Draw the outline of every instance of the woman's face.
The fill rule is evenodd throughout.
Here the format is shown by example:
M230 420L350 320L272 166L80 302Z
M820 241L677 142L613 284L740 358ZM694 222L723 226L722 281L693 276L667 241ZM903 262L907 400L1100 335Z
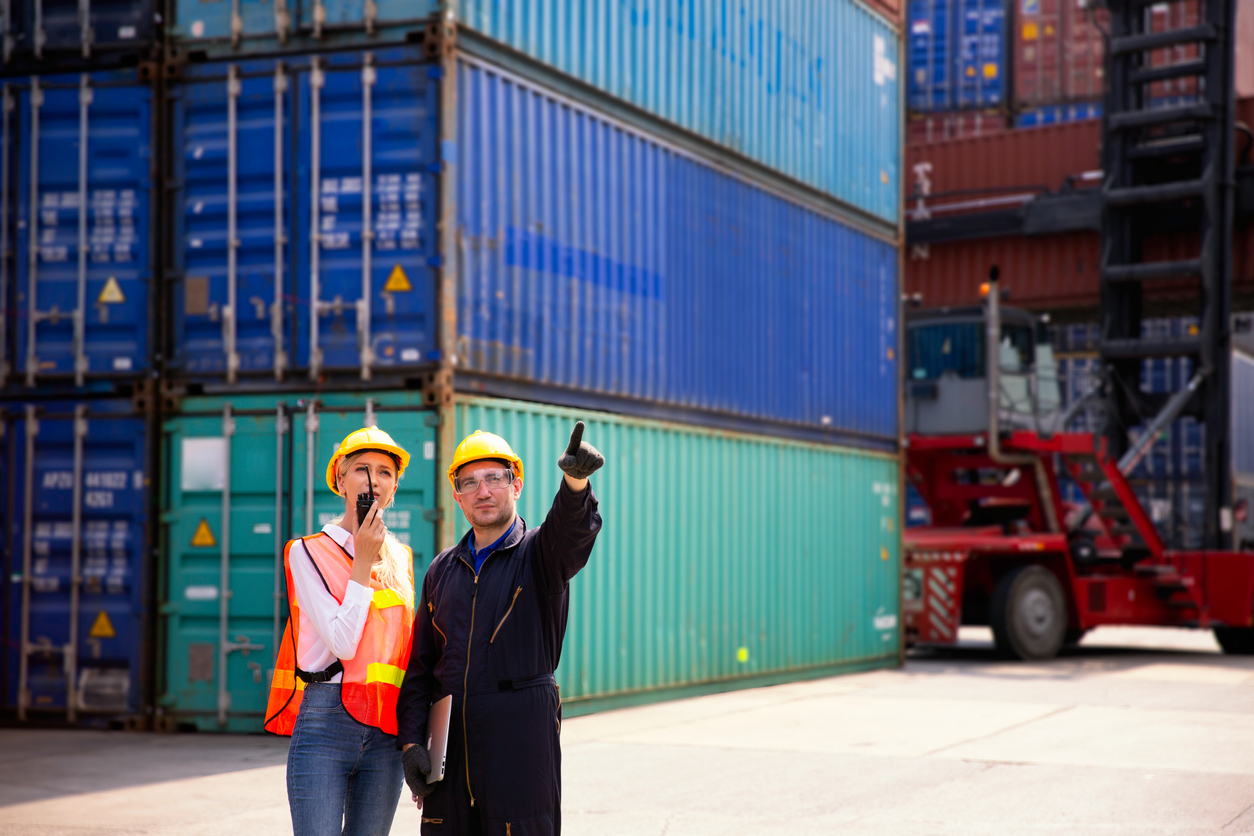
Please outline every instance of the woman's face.
M389 455L378 452L368 451L351 460L343 474L338 478L338 485L344 498L347 511L354 515L358 494L369 493L372 485L380 509L387 507L392 500L397 489L397 474L396 463Z

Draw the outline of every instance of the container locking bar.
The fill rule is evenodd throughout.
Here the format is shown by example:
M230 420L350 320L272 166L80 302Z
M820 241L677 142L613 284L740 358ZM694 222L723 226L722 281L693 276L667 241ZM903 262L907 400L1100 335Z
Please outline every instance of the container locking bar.
M93 99L93 95L88 74L84 73L80 75L79 106L79 167L78 198L79 202L77 295L73 321L74 331L74 365L76 386L82 387L88 367L85 342L86 311L87 261L90 248L88 242L88 145L89 109Z
M290 27L291 27L291 15L287 5L286 0L276 0L274 9L275 23L275 33L281 45L286 45Z
M40 430L35 405L27 404L25 408L25 442L24 487L21 593L19 671L18 696L18 719L25 722L31 701L29 686L29 658L32 648L30 640L31 588L33 561L32 532L33 528L35 440Z
M69 629L69 638L64 648L63 659L67 690L67 721L72 722L76 721L78 702L76 692L80 596L82 579L81 575L83 474L84 460L83 443L88 430L85 404L78 404L75 409L73 432L73 460L72 521Z
M34 24L33 51L36 59L42 59L43 55L43 48L46 42L46 34L43 24L43 0L34 0L34 15L35 19Z
M275 425L275 465L276 471L274 517L274 587L272 643L271 648L276 660L280 649L284 568L283 563L284 540L283 521L284 456L285 438L290 426L284 402L278 402L276 406Z
M40 138L40 110L43 103L43 91L38 76L32 76L29 94L30 106L30 166L29 170L30 186L28 217L29 234L28 257L28 279L27 296L28 316L27 339L25 366L27 386L34 386L39 362L36 350L36 333L39 321L46 318L57 319L60 315L55 305L48 315L38 310L37 281L40 248L39 243L39 160ZM36 10L40 8L37 0Z
M227 212L227 268L228 300L222 316L223 341L226 363L227 381L232 384L236 382L240 362L237 347L238 274L237 267L239 242L237 225L238 123L237 103L241 92L241 82L236 64L228 67L227 92L228 173L227 178L228 201Z
M274 297L270 312L273 347L273 368L276 381L283 379L287 361L283 338L283 297L284 251L287 241L284 224L283 207L283 131L284 95L288 88L288 81L282 62L276 64L274 82L274 254Z
M232 48L238 48L243 34L243 24L240 6L240 0L232 0L230 23L230 36Z
M311 179L310 216L311 220L310 239L310 320L309 377L315 381L320 377L323 357L320 344L319 319L324 306L320 299L320 265L319 260L321 244L320 211L321 97L324 78L320 62L315 57L310 64L310 78L311 120L310 131L311 155L310 159Z
M306 492L305 503L306 531L315 532L314 499L314 481L316 470L316 441L320 423L316 408L316 402L312 400L308 404L306 410L305 430L306 434Z
M94 31L91 25L91 0L78 0L78 11L82 57L91 58L91 49L94 38Z
M357 303L357 320L361 380L371 381L373 358L371 325L372 270L372 254L374 234L372 223L372 89L377 77L372 53L366 53L362 70L362 207L362 253L361 296Z
M7 350L8 343L7 326L9 314L7 304L10 273L9 206L10 190L9 167L11 113L13 108L13 100L10 85L5 83L0 94L0 115L3 139L0 143L0 387L6 382L10 371L10 362ZM4 0L7 26L8 2Z
M11 0L0 0L0 26L2 30L0 34L0 47L3 63L7 64L11 57L14 48L13 25L13 12Z

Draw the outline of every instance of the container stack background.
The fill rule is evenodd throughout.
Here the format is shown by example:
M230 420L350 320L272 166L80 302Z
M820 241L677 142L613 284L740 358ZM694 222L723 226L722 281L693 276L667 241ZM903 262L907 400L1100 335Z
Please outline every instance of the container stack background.
M542 521L557 485L556 457L578 418L608 462L594 480L606 526L589 566L572 584L569 630L557 680L571 712L899 662L898 381L904 82L899 9L848 0L666 4L597 0L329 3L171 1L135 58L54 79L36 63L11 66L5 138L5 322L3 539L6 564L5 707L33 719L257 732L286 611L281 547L343 512L319 476L336 445L351 429L378 423L414 455L388 526L414 549L416 575L466 531L443 473L459 438L478 428L503 434L528 465L520 512L533 525Z
M1064 405L1097 386L1100 217L1076 218L1067 231L1035 230L1020 222L1010 231L961 224L969 216L1001 212L1004 218L1039 196L1065 197L1100 187L1102 175L1100 102L1104 93L1098 59L1094 76L1076 57L1100 52L1102 42L1074 21L1091 19L1104 29L1100 11L1033 0L1020 0L1006 31L1017 37L1013 64L1016 95L999 118L970 131L974 112L963 112L964 121L935 114L928 116L936 124L967 126L923 131L920 113L912 109L905 168L907 222L947 218L963 229L946 240L917 241L907 234L903 287L912 303L929 308L980 304L979 288L991 266L998 266L1007 304L1050 315ZM1202 426L1188 417L1177 420L1131 476L1166 541L1179 548L1194 548L1200 540ZM1196 320L1182 315L1192 288L1185 281L1156 284L1147 302L1145 331L1187 336L1196 332ZM1237 122L1254 125L1254 1L1240 0L1237 7ZM1240 211L1234 236L1233 297L1236 311L1254 310L1254 231L1248 206ZM1174 393L1191 378L1191 361L1179 358L1158 358L1143 362L1142 388L1151 393ZM1154 30L1181 28L1197 23L1197 2L1176 0L1146 8ZM1197 242L1177 233L1154 238L1148 260L1169 260L1197 250ZM1160 107L1186 103L1195 90L1178 80L1157 83L1153 102ZM1078 108L1087 100L1084 118L1045 119L1032 115L1044 108ZM1154 65L1167 65L1197 57L1174 47L1153 53ZM1057 33L1052 49L1028 51L1028 33ZM1100 417L1091 410L1077 418L1071 429L1097 429ZM912 501L907 523L924 523L927 510ZM1091 84L1084 96L1071 96L1080 78ZM1045 62L1025 73L1031 55ZM1079 491L1069 489L1068 499L1081 502ZM1238 166L1249 166L1248 152L1238 160ZM1060 74L1042 73L1041 68L1056 67ZM911 84L919 75L912 64Z

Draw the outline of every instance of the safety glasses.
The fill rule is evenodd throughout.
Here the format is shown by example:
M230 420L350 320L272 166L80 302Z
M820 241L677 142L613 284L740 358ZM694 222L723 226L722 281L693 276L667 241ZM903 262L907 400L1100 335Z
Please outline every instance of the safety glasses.
M459 494L472 494L478 491L481 484L486 485L490 491L500 491L510 486L517 477L510 468L485 470L469 475L456 477L454 481L455 491Z

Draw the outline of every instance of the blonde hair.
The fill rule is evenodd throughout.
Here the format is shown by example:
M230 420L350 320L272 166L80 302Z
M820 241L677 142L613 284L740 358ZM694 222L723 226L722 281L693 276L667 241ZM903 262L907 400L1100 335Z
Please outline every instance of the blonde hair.
M412 610L414 599L414 586L411 578L412 562L412 554L389 530L386 534L379 555L372 567L372 575L386 587L398 593ZM381 452L376 450L362 450L342 458L337 469L337 480L343 478L352 464L362 456L370 452ZM354 512L348 511L345 516L340 518L339 524L347 529L347 514ZM380 512L395 503L395 491L386 506L381 506Z

